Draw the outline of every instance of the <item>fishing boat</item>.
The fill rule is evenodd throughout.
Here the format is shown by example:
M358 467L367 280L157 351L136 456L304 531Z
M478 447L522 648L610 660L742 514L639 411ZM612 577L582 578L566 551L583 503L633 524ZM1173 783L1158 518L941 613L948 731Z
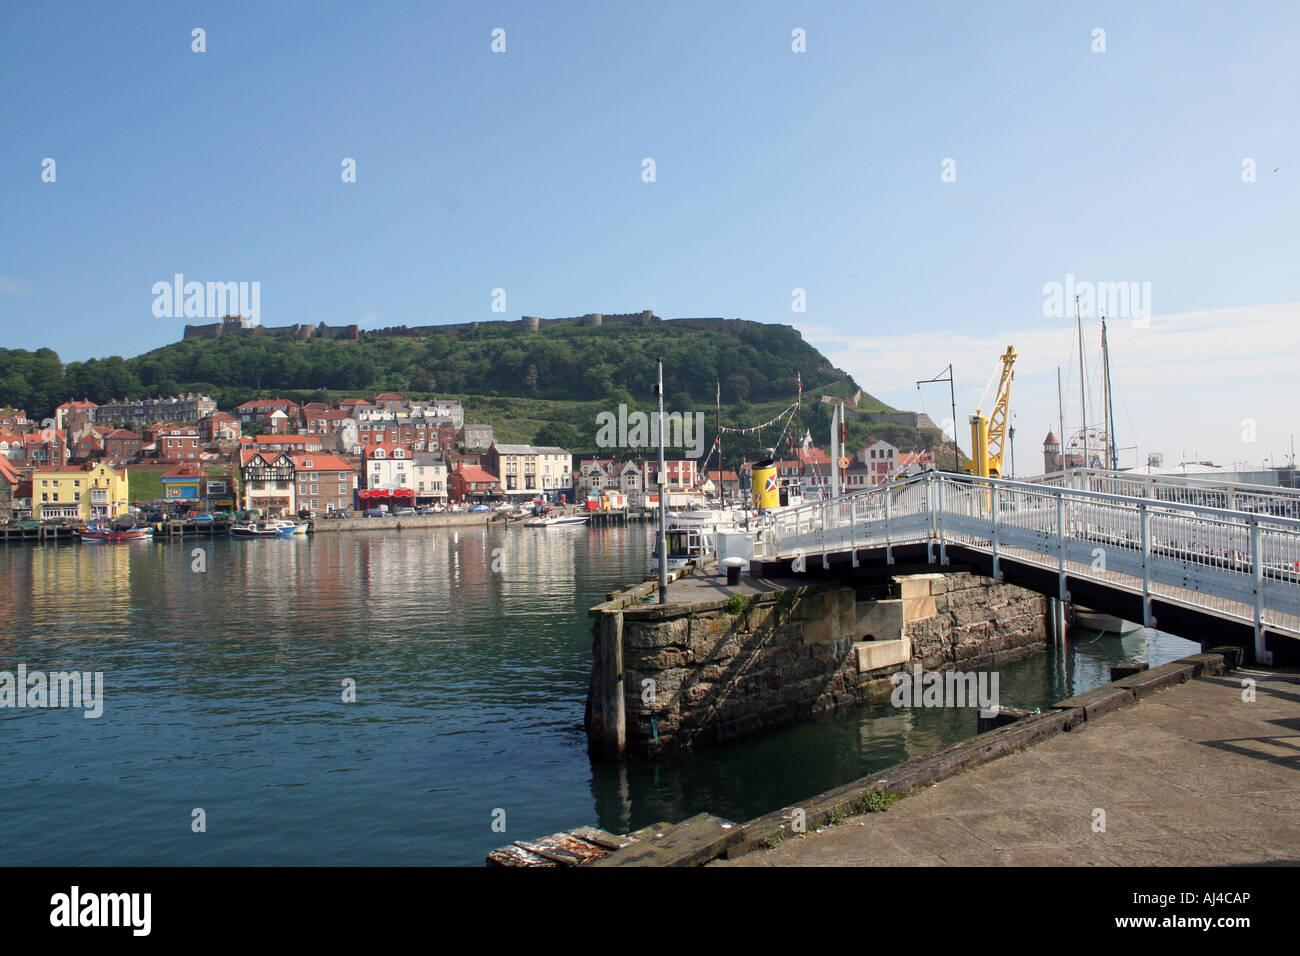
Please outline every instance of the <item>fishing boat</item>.
M291 520L283 519L269 519L269 523L273 524L287 530L289 534L303 535L307 534L310 526L309 522L300 521L296 522Z
M97 522L86 526L78 531L79 538L86 541L109 543L120 543L133 541L152 540L153 528L147 526L118 528L102 523Z
M558 526L569 526L585 524L590 516L581 514L570 515L539 516L529 519L524 522L525 527L535 527L546 528Z
M231 537L242 538L274 538L291 537L294 533L294 526L291 522L286 524L272 520L265 520L232 525L230 531Z

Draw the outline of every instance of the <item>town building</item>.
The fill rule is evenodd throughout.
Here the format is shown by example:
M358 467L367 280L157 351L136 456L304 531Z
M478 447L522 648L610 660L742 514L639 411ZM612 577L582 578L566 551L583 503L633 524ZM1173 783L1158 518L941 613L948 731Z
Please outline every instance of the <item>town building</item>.
M70 431L76 430L79 425L94 423L97 405L86 400L80 401L70 400L59 405L55 410L54 427Z
M326 453L292 455L295 477L298 508L317 514L325 514L338 511L347 512L352 510L357 489L357 472L349 462L340 456Z
M110 460L122 462L135 460L141 455L144 442L143 436L136 432L125 429L111 429L103 438L105 457Z
M494 441L494 433L493 426L481 424L464 424L461 428L458 436L460 446L467 450L485 450L491 447Z
M295 475L294 464L290 456L283 451L266 451L255 448L241 448L240 453L240 466L242 490L242 507L247 510L259 509L268 515L291 515L296 512Z
M117 470L103 462L84 466L48 466L35 469L32 475L32 515L38 520L50 518L69 518L87 521L115 517L127 513L129 506L129 476L126 469Z
M152 422L163 421L185 423L196 422L217 410L217 403L209 396L188 393L184 396L114 401L94 408L94 422L100 424L142 425Z
M471 464L462 464L450 472L448 476L449 493L453 501L469 504L487 502L500 496L501 488L498 477L480 466Z
M14 520L19 486L22 482L21 476L9 464L5 458L0 457L0 522Z
M201 419L198 423L197 428L201 439L207 442L223 440L239 440L242 436L242 426L240 420L225 412L218 410Z
M572 491L572 456L567 450L557 447L504 444L494 442L482 457L484 470L498 477L506 500L542 497L550 499L562 494L567 497Z
M146 428L145 437L154 448L152 456L161 461L173 461L194 460L199 457L201 441L197 427L191 426L169 424L165 426Z
M298 404L286 399L273 398L271 399L254 399L237 406L234 412L243 424L257 424L262 431L278 431L282 433L289 431L289 424L300 420L300 410Z
M448 499L448 470L446 461L437 454L416 452L413 456L413 481L415 493L415 504L420 505L445 504Z

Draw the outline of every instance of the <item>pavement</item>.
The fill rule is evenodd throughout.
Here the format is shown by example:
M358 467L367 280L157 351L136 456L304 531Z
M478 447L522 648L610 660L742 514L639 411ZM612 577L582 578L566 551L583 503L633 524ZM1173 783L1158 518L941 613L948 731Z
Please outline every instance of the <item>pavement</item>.
M1131 865L1182 866L1300 863L1300 670L1243 668L1222 676L1205 676L1164 690L1023 750L962 773L902 799L883 812L867 813L732 860L714 861L713 866L1098 866ZM1254 702L1242 700L1245 680L1255 681Z

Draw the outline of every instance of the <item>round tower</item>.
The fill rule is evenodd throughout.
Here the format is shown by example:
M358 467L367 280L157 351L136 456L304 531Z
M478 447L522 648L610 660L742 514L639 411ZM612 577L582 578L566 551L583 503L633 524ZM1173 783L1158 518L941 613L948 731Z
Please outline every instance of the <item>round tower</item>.
M1044 472L1048 474L1061 470L1061 447L1060 440L1050 429L1044 441Z

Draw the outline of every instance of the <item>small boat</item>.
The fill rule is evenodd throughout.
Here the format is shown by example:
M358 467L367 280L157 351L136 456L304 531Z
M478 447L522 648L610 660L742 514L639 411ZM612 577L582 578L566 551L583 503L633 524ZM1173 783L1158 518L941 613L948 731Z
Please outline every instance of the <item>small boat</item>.
M244 538L276 538L291 537L295 533L293 523L282 523L278 521L259 521L232 525L230 531L231 537Z
M1107 614L1076 605L1073 609L1073 617L1075 626L1109 634L1129 634L1141 629L1142 625Z
M294 534L303 535L307 534L310 526L309 522L301 521L296 522L284 519L270 519L269 523L276 525L287 530L289 534Z
M101 523L93 523L79 530L78 534L81 540L109 543L120 543L133 541L152 540L153 532L153 527L135 527L117 528Z
M585 524L590 516L581 514L570 515L540 516L529 519L524 522L525 527L540 527L545 528L557 526L568 526Z

